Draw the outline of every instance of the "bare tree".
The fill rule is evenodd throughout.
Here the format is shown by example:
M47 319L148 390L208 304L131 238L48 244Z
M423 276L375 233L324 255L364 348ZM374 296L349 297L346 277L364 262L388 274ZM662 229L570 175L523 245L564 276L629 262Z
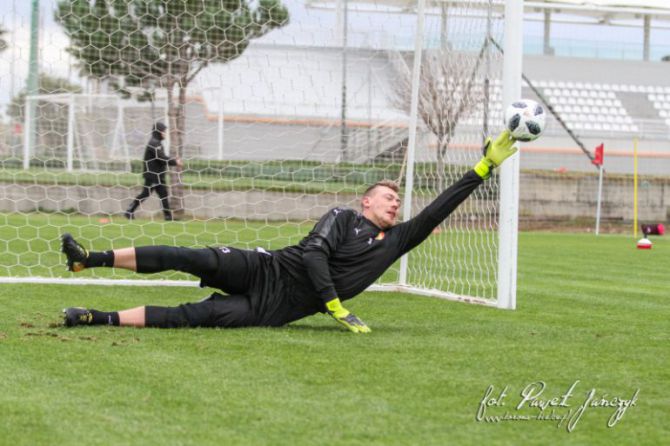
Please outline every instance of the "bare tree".
M424 52L421 69L419 91L418 114L427 128L437 137L437 174L439 182L438 186L441 190L445 185L445 160L447 150L460 120L481 105L485 97L481 82L476 82L482 78L480 70L483 49L478 57L444 48ZM403 61L396 65L397 76L395 78L391 100L396 107L409 112L411 100L411 72Z

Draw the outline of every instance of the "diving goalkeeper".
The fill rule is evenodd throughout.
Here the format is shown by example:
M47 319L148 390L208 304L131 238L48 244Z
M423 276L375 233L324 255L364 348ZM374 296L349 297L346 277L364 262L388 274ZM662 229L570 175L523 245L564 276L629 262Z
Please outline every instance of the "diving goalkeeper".
M400 203L397 184L391 181L381 181L368 188L361 200L361 212L346 208L335 208L327 212L299 244L274 251L256 250L242 250L230 247L191 248L163 246L132 247L101 252L89 252L68 234L62 235L62 250L66 255L68 269L75 272L94 267L115 267L145 273L173 270L189 273L199 278L201 285L220 290L227 294L214 293L200 302L182 304L175 307L145 306L114 312L72 307L64 310L64 322L67 327L82 325L110 325L171 328L178 327L217 327L280 326L319 312L325 312L353 333L368 333L370 329L364 322L346 309L342 302L354 297L363 291L379 277L400 257L417 246L481 184L491 175L491 171L517 150L508 131L504 131L494 140L488 138L484 146L482 159L417 215L406 222L396 224Z

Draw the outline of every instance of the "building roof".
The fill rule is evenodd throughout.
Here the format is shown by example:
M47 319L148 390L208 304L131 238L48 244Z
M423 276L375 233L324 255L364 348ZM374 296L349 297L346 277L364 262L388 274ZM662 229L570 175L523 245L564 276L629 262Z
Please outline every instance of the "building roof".
M615 0L525 0L525 12L540 12L546 10L567 14L576 15L593 18L601 22L616 19L635 19L645 15L648 15L655 19L666 20L670 21L670 3L666 0L631 0L627 1ZM360 9L367 9L364 5L368 5L371 9L388 8L394 8L401 11L413 11L418 4L418 0L347 0L348 5L356 5ZM445 5L451 8L488 9L490 4L490 0L426 0L426 7L430 8L439 7ZM307 0L306 4L311 7L324 8L337 8L341 0ZM498 12L502 12L505 7L505 0L492 0L493 8Z

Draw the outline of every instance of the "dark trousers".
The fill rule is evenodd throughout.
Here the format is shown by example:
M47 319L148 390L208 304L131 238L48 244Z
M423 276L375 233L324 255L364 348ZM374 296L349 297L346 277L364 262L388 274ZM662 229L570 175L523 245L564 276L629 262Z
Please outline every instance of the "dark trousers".
M150 196L152 191L156 192L160 198L163 212L163 213L167 221L172 219L172 214L169 203L167 186L160 181L157 183L151 179L145 178L145 183L141 192L133 201L127 210L127 216L131 217L140 204Z
M211 296L199 302L182 304L175 307L145 306L145 322L147 327L166 328L193 327L217 327L222 328L255 327L278 327L320 312L315 306L291 303L289 298L281 296L242 295L224 295L214 292ZM259 311L258 307L264 307L264 311Z
M200 302L183 304L175 307L146 306L146 325L152 327L172 328L177 327L217 327L280 326L318 312L317 303L296 298L304 293L289 281L282 279L271 255L266 252L242 250L227 247L194 249L181 247L151 246L136 248L137 273L152 273L170 270L186 272L200 278L201 284L219 288L230 295L215 293Z

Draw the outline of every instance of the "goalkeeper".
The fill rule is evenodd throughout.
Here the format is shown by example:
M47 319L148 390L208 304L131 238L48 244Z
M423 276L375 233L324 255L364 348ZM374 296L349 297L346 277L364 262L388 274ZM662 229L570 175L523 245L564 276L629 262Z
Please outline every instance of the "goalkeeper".
M459 180L444 191L415 217L395 225L400 206L397 183L382 180L368 188L361 200L361 212L346 208L335 208L326 213L299 244L274 251L266 251L260 248L254 251L226 247L193 249L181 247L157 246L134 247L100 252L88 252L67 233L62 236L62 249L66 256L68 269L76 273L86 268L101 267L125 268L142 274L171 270L181 271L200 277L201 285L222 290L226 295L215 293L200 302L183 304L175 307L146 306L115 312L106 312L76 307L64 309L65 325L112 325L148 327L215 327L280 326L319 312L327 313L349 330L356 333L371 332L367 325L343 306L343 302L361 293L379 277L400 257L417 246L475 190L490 175L491 171L517 150L508 131L503 131L494 142L489 137L484 145L484 157Z

